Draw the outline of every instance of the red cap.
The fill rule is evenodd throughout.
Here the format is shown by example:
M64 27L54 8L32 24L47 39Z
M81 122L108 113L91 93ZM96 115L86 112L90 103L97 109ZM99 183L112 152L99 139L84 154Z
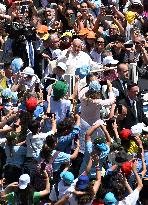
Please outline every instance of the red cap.
M120 138L124 140L128 140L129 136L131 136L132 133L131 130L127 129L123 129L120 133Z
M130 176L131 175L133 162L126 162L121 165L121 170L126 176Z
M37 99L35 97L31 97L27 100L26 101L26 107L27 111L34 111L36 109L37 105Z

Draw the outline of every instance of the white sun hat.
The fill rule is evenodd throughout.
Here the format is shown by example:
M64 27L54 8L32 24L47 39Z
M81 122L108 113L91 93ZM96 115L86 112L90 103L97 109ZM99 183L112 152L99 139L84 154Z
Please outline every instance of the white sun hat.
M22 73L26 76L31 75L29 76L34 76L35 74L34 75L34 70L30 67L26 67L23 71Z

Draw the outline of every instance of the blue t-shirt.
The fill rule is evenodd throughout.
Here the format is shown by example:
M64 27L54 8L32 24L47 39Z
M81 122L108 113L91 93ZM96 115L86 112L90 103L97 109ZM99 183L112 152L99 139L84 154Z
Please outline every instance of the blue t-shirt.
M146 166L147 171L145 176L144 177L144 178L148 178L148 151L146 151L145 150L144 155ZM138 163L137 167L138 173L142 172L142 160L140 159L138 159Z
M69 154L63 153L65 152L60 152L56 158L55 159L53 163L53 172L55 172L59 170L61 165L62 164L70 162L70 159L71 155ZM52 153L52 157L56 151L57 150L53 150Z
M26 147L22 146L13 146L12 149L12 156L10 152L10 147L6 145L5 150L6 155L7 157L6 161L6 165L8 164L18 166L16 167L21 167L24 162L24 159L26 155L27 149Z
M67 153L70 153L71 149L70 145L71 145L72 140L80 133L80 127L75 125L71 133L65 136L60 136L58 139L58 143L57 148L59 151L63 151Z

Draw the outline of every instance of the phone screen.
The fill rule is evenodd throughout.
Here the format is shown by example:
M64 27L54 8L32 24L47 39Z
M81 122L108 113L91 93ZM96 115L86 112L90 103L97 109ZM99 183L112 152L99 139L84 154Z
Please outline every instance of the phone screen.
M72 14L71 17L70 21L72 25L73 24L74 24L76 19L75 14Z
M25 5L24 4L21 8L20 13L23 14L25 13L27 9Z

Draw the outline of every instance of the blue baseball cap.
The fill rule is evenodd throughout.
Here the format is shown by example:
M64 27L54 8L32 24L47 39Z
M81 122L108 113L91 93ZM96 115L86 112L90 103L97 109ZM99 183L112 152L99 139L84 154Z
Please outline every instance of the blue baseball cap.
M101 87L101 86L98 81L94 80L95 81L91 81L89 85L89 90L98 91L100 91Z
M22 67L23 67L23 60L20 58L15 58L11 63L12 72L15 74L15 73L19 72Z
M99 150L104 152L108 150L108 148L106 144L104 143L100 143L102 144L97 144L96 146Z
M83 176L83 175L79 177L77 183L76 182L76 186L79 190L83 190L87 188L89 184L89 177L87 176Z
M113 193L112 192L108 192L105 196L103 200L106 205L111 204L109 205L114 205L117 201Z
M74 176L73 173L72 173L68 171L63 171L60 175L61 179L65 182L70 185L71 184L72 184L74 180Z
M81 78L79 79L83 79L86 75L87 76L90 71L90 67L87 65L85 65L81 67L76 69L75 74L76 75L77 75Z

